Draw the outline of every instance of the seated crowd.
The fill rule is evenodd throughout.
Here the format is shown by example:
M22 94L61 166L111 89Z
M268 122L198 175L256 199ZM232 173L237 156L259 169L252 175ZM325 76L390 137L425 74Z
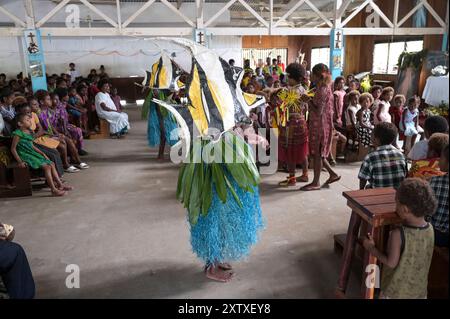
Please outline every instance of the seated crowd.
M416 95L407 99L403 94L395 94L394 88L375 85L369 88L363 88L359 80L351 75L345 77L337 77L331 85L333 92L333 119L332 128L335 139L344 143L345 147L341 151L359 150L364 155L358 176L360 183L360 189L390 187L397 189L397 212L404 222L399 231L392 231L386 254L378 250L370 236L363 242L366 249L371 250L384 265L382 277L386 277L382 285L385 290L381 297L402 297L426 296L426 287L428 272L434 245L440 247L448 247L449 223L448 199L449 179L449 130L448 119L441 116L425 116L420 110L423 101ZM308 181L307 170L308 162L298 160L298 156L290 160L283 155L290 149L284 141L283 129L270 117L276 117L281 110L277 101L278 92L284 88L294 90L301 84L303 92L319 92L321 83L320 74L327 70L322 66L317 74L318 66L314 66L311 73L306 70L307 62L291 64L285 69L279 58L272 61L268 58L265 67L259 67L254 71L249 67L250 61L245 61L245 72L242 88L244 92L265 96L267 102L265 111L253 108L254 118L258 123L258 127L275 128L279 130L278 158L281 164L286 164L290 174L287 181L280 183L280 186L292 186L299 182ZM304 126L304 131L314 129L316 97L304 104L303 117L291 117L285 125L295 132L297 125ZM421 280L421 284L411 287L391 279L412 274ZM295 165L303 166L303 176L295 177ZM416 245L417 250L404 252L400 249L406 245ZM293 148L297 154L308 153L300 148ZM310 141L314 137L310 133L309 155L314 147ZM308 185L302 190L311 190L320 189ZM422 265L412 270L408 263ZM323 157L323 166L332 174ZM330 153L330 164L336 164ZM297 144L303 144L302 138L298 137ZM326 125L322 123L322 130L327 130ZM320 117L325 124L326 115ZM420 119L423 124L423 129L419 124ZM294 118L296 124L290 124ZM410 231L416 229L421 231Z

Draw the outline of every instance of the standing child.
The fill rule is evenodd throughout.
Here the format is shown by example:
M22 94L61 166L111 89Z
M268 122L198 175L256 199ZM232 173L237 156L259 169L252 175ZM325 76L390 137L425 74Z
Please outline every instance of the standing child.
M279 144L279 158L280 162L286 164L289 172L289 175L286 180L280 182L278 186L295 186L297 182L308 182L308 129L306 119L307 104L301 99L305 97L306 93L301 84L306 72L302 65L297 63L291 63L286 69L288 76L288 88L282 90L277 94L281 103L277 106L280 114L278 121L280 129ZM303 169L302 175L296 178L296 166L301 164Z
M428 275L434 248L434 238L433 227L425 220L425 216L434 214L437 204L433 192L428 183L420 179L412 178L402 182L396 194L396 213L402 220L401 226L391 231L388 241L386 255L376 245L370 233L363 242L364 248L378 259L383 265L381 276L381 286L380 299L425 299L427 295Z
M449 167L449 145L447 144L442 152L439 163L440 170L446 174L442 176L431 177L430 185L438 202L438 205L434 215L431 218L431 223L434 227L435 239L435 245L441 247L449 247L449 201L448 197L449 189L449 177L448 173Z
M399 95L395 96L393 100L393 104L389 109L389 113L391 116L392 123L396 126L399 131L399 134L394 144L395 147L399 148L398 143L399 140L403 140L404 138L403 133L401 129L401 124L400 124L403 111L404 111L404 105L406 101L406 99L404 95Z
M374 124L376 125L383 122L392 122L391 116L389 112L390 107L390 103L394 96L394 89L391 87L387 87L382 90L382 93L380 97L380 102L375 106L374 117Z
M408 100L408 105L407 109L403 113L401 121L401 128L403 131L405 136L405 140L404 147L405 153L410 150L415 143L417 138L418 134L422 134L424 132L422 128L418 125L419 119L419 112L418 107L419 105L417 97L413 97Z
M312 79L316 84L316 92L313 99L309 102L309 150L314 159L314 180L310 183L300 189L306 191L321 190L320 177L323 165L330 175L329 179L324 184L329 185L342 179L331 167L327 159L331 151L332 140L333 136L333 104L334 106L332 87L331 89L332 81L329 69L326 65L321 63L314 66L312 70Z
M344 89L345 83L345 78L340 76L335 79L334 84L334 107L333 120L334 128L342 133L345 131L342 119L344 107L344 100L346 93Z
M13 137L11 148L11 152L18 163L19 167L24 167L28 166L33 169L43 169L48 186L49 185L54 196L64 196L68 190L72 190L73 188L67 185L63 185L59 177L54 164L48 158L45 154L33 145L33 137L30 133L31 124L31 118L26 114L18 114L16 117L17 129L12 133Z
M367 93L363 93L359 98L359 102L362 108L357 112L356 117L357 119L356 128L358 139L361 145L366 148L370 147L372 140L372 132L374 127L370 121L371 115L370 107L373 102L373 98L371 94Z
M356 147L358 143L357 144L356 137L356 124L357 120L356 115L361 108L359 104L360 93L355 90L348 93L348 98L349 104L345 111L345 120L346 128L348 143L350 147Z

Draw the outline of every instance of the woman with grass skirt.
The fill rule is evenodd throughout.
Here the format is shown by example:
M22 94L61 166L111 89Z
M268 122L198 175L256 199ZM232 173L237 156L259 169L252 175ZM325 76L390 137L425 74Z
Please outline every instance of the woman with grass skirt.
M247 257L250 253L251 246L257 243L259 236L259 232L264 227L258 187L259 177L254 161L244 140L228 131L219 143L233 152L233 144L235 149L235 156L242 158L232 163L222 162L205 163L204 161L184 164L180 172L177 195L188 209L188 218L190 225L192 250L205 264L204 270L207 278L221 282L228 282L234 274L230 263Z
M171 135L173 130L179 128L172 114L151 100L154 95L154 91L150 90L143 107L143 117L148 119L148 124L147 133L149 145L153 147L159 146L158 156L157 160L164 160L164 150L167 142L172 147L178 140L178 138L174 139L174 136ZM170 90L158 90L157 97L161 100L167 100L170 93Z

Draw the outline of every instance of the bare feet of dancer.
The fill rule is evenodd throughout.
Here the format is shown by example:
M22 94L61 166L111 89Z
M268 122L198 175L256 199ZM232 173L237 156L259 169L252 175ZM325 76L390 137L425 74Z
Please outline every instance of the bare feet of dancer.
M225 270L218 265L217 266L211 265L209 265L206 270L206 277L213 280L221 282L227 282L231 280L233 276L233 272L228 271L230 270Z

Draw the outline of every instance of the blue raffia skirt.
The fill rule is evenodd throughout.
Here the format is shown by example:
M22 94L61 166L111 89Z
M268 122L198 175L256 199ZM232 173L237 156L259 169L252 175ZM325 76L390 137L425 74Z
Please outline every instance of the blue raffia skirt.
M159 146L160 142L160 128L157 114L156 109L156 104L153 102L151 102L148 122L148 126L147 133L149 145L152 147ZM163 123L165 130L166 143L171 146L177 143L178 139L171 139L171 134L172 130L178 128L176 121L172 114L168 113L170 114L163 116Z
M206 217L199 216L197 224L191 227L191 243L194 253L207 264L212 263L219 263L235 261L243 258L249 255L251 246L259 241L259 231L264 228L264 223L261 210L259 193L258 188L254 188L254 193L246 192L239 187L231 176L230 180L244 207L241 208L235 200L229 190L228 191L226 203L222 203L217 194L214 186L211 206Z

